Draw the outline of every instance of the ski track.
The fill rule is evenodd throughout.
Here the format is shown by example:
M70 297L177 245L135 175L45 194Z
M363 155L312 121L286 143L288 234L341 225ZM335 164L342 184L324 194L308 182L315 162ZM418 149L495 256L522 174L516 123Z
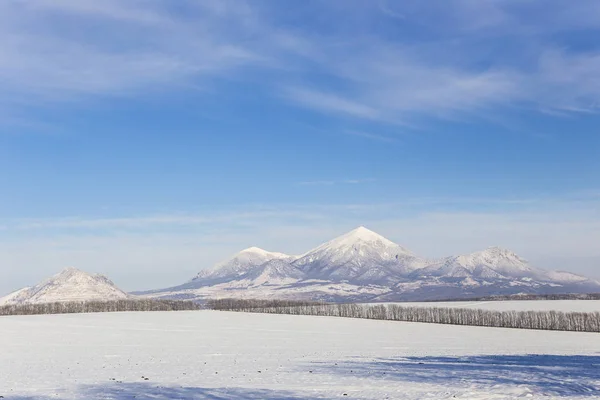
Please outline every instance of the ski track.
M510 399L521 398L592 399L600 397L600 335L592 333L556 332L457 326L321 317L195 311L185 312L110 313L94 314L3 317L0 321L0 394L6 399L114 399L289 399Z

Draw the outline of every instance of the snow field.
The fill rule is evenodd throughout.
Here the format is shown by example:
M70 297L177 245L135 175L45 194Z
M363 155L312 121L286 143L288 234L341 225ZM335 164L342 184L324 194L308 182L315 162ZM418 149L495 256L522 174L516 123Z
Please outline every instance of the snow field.
M147 399L338 399L440 399L589 398L600 397L600 334L536 331L424 324L339 318L198 311L190 312L121 313L0 317L0 395L7 399Z

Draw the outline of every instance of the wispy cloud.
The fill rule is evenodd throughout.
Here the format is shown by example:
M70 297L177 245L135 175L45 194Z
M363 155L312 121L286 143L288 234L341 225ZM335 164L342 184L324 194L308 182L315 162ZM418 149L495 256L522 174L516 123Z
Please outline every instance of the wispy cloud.
M305 88L296 87L287 88L283 93L285 97L294 102L305 106L319 110L331 111L335 112L363 118L376 119L380 118L380 112L375 108L335 94L322 92L322 91Z
M75 96L128 95L142 91L180 90L219 78L257 79L251 71L275 71L264 84L265 89L295 105L337 116L396 123L420 116L444 118L463 117L482 110L518 107L536 108L543 111L580 112L597 112L600 101L600 49L594 45L580 50L559 48L552 35L585 29L597 35L599 10L598 2L584 0L568 6L559 1L538 2L478 2L459 0L424 4L418 1L395 3L383 1L369 3L355 2L340 7L333 3L296 4L293 9L305 17L305 25L289 23L290 9L276 2L202 1L183 0L176 4L165 0L141 1L42 0L34 2L8 1L0 2L0 79L0 105L69 99ZM326 29L314 15L330 16L337 29Z
M288 91L288 98L296 103L322 111L349 115L355 117L400 123L408 117L417 114L427 114L442 117L464 112L473 112L479 109L496 105L502 105L523 98L519 89L521 76L512 72L499 70L465 71L452 67L441 67L417 60L409 51L393 46L369 43L368 50L361 49L355 50L356 56L351 63L344 61L344 54L331 55L331 59L327 60L324 66L335 79L342 79L347 89L336 92L305 88ZM353 51L350 45L343 53Z
M87 217L77 217L34 219L22 219L15 221L5 221L4 225L0 225L5 230L9 229L14 232L23 231L38 231L63 229L72 230L101 230L112 231L119 230L136 231L145 229L152 230L169 229L174 228L179 229L189 227L210 229L221 226L241 226L261 220L265 221L274 218L280 220L285 218L292 219L296 218L309 219L315 215L308 210L292 209L288 210L272 207L260 208L250 207L245 210L230 210L226 212L196 213L186 213L158 215L116 217L99 217L93 218Z
M2 90L26 99L33 94L52 100L69 97L77 94L98 95L119 95L154 87L165 88L184 84L190 77L218 75L237 67L262 62L261 57L234 37L226 27L230 22L242 27L251 24L252 15L240 12L246 7L221 8L216 2L184 2L188 15L170 9L170 2L159 1L145 2L136 1L130 2L107 1L103 2L63 0L42 2L3 2L0 6L0 37L3 43L0 60L0 75L3 79Z

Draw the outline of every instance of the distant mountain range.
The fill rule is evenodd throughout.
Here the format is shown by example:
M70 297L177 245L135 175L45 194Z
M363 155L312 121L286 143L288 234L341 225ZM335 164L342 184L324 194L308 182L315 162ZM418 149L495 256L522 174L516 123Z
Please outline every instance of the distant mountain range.
M0 299L0 304L20 304L59 301L112 300L138 296L167 299L184 299L201 301L211 298L251 298L306 299L338 302L357 301L411 301L467 298L524 293L530 294L583 293L600 292L600 282L568 272L548 271L534 267L511 251L495 247L467 255L455 256L434 260L419 257L407 249L362 226L299 256L293 256L252 247L242 251L231 258L199 273L189 282L170 288L127 294L119 289L108 278L98 275L90 275L72 268L68 269L37 286L20 290Z
M198 300L227 297L305 299L333 301L382 301L429 300L529 293L547 294L554 293L580 293L600 291L600 282L567 272L548 271L534 267L511 251L495 247L471 254L432 260L420 257L403 247L364 227L360 227L299 256L270 252L254 247L242 251L228 260L201 272L192 280L179 286L136 294L160 298L177 298Z

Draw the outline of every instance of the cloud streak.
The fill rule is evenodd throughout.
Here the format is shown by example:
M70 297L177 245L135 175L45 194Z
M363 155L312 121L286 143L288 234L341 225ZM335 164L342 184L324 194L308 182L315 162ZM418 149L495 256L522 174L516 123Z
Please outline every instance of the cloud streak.
M593 36L600 27L595 16L600 15L597 3L585 0L567 7L561 2L475 2L460 0L427 4L410 0L401 4L352 2L346 7L329 4L296 5L294 11L304 17L305 25L294 24L288 9L275 3L184 0L175 4L164 0L123 2L111 0L102 2L66 0L14 1L0 3L0 35L3 45L0 51L1 105L70 100L74 96L121 96L156 91L181 90L227 77L254 81L263 72L273 72L263 86L275 97L281 96L292 104L335 116L398 124L422 116L441 118L467 117L483 110L522 107L561 112L597 112L600 101L600 49L594 47L583 50L564 49L552 41L551 35L587 28ZM314 15L335 16L336 29L326 29ZM504 55L500 43L508 43L516 50ZM425 34L428 40L413 39ZM372 25L382 26L375 33Z
M238 41L230 38L225 26L233 20L242 26L246 18L252 18L239 12L242 7L222 12L214 2L188 2L190 17L170 13L169 3L163 1L143 2L120 2L112 1L100 2L60 0L33 2L3 2L0 6L0 37L4 43L0 55L0 74L4 79L3 90L27 98L33 94L41 96L48 101L68 99L74 95L122 95L158 87L167 88L187 84L192 77L219 75L239 66L260 63L260 57Z

